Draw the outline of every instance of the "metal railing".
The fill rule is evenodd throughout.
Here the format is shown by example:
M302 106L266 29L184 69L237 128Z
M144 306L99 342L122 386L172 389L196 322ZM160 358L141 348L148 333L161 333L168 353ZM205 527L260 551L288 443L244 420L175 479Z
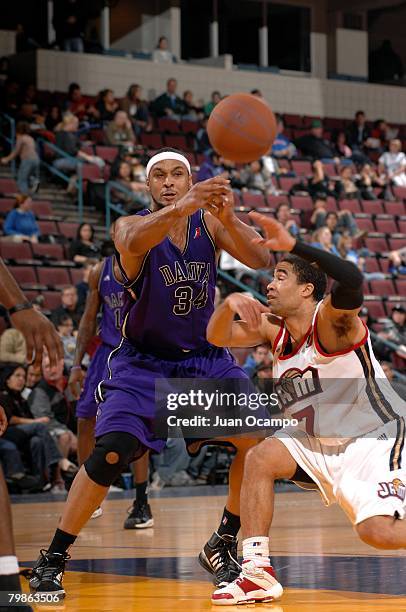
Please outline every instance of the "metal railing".
M15 128L16 124L14 118L7 114L1 111L0 115L1 119L6 121L9 125L9 136L6 136L2 129L0 132L0 135L10 146L12 150L15 147L16 139L16 130ZM14 158L11 162L11 170L14 177L16 173L16 163Z
M111 223L111 211L117 212L120 215L126 215L127 213L124 209L119 203L115 203L111 201L111 193L112 189L116 190L131 196L134 193L120 183L116 181L108 181L105 185L105 230L106 238L109 238L109 235Z
M38 138L37 141L41 150L40 160L42 165L47 168L49 172L58 177L67 183L69 183L71 177L66 174L62 171L55 167L52 163L48 163L44 158L44 152L45 146L57 154L57 158L64 158L70 160L76 164L76 170L78 178L76 184L78 191L78 213L79 223L83 223L83 206L84 202L83 183L83 177L82 170L84 162L77 158L70 155L54 144L43 138Z

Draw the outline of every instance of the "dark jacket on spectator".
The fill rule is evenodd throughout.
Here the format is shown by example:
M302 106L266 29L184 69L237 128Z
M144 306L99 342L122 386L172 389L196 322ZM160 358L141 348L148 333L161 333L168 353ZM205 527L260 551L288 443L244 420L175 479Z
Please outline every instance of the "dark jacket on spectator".
M360 129L356 122L352 122L349 126L346 133L347 138L347 142L350 147L362 147L367 138L370 136L370 132L369 128L365 125Z
M157 117L162 117L166 116L165 109L170 108L174 114L181 115L183 110L183 103L181 99L177 96L171 97L165 92L153 101L151 106L152 110Z
M80 142L78 137L75 132L61 131L56 131L56 145L65 152L70 155L75 157L80 149Z
M69 248L69 256L73 261L74 255L80 255L89 258L89 259L96 258L96 259L100 257L100 247L95 244L89 245L84 243L79 240L73 240Z
M317 137L312 134L306 134L295 140L295 145L304 155L312 157L313 159L334 158L334 152L328 141Z
M62 316L69 315L72 319L75 329L78 329L81 318L83 314L84 304L80 304L79 301L74 310L68 310L62 305L56 309L51 312L51 319L56 327L60 321Z

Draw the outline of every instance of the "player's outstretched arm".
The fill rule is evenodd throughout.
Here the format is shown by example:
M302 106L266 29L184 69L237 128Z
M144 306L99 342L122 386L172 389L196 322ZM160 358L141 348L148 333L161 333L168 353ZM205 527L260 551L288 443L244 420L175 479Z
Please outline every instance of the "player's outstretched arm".
M253 212L249 215L264 229L265 238L260 239L260 243L276 251L287 251L319 266L325 273L336 281L333 286L331 292L323 301L319 310L317 325L318 337L325 350L330 353L348 349L355 344L361 341L365 335L365 329L358 315L363 302L363 275L353 263L344 260L328 252L296 241L279 222L263 215Z
M24 335L27 346L27 359L30 363L35 356L34 364L37 368L41 365L44 345L48 352L51 364L51 367L55 367L60 359L63 359L63 353L62 344L53 324L42 314L34 310L24 295L0 258L0 301L8 310L15 311L10 313L10 318L14 327L18 329Z
M211 215L206 215L206 220L210 221L208 227L214 237L216 247L223 249L245 265L254 269L259 269L268 267L270 263L270 257L269 250L258 244L253 243L253 240L260 237L256 230L240 220L234 213L234 195L230 188L228 193L223 199L222 204L209 208ZM217 219L211 219L211 216Z
M71 391L75 399L79 399L83 386L85 376L81 366L82 361L89 343L96 331L96 320L101 304L99 292L99 283L100 277L103 267L103 262L99 262L90 270L88 282L89 288L86 301L85 309L80 322L78 332L74 359L73 366L71 370L68 383Z
M273 342L273 331L272 326L268 322L266 316L269 312L268 308L253 298L239 293L234 293L229 295L219 307L215 311L210 318L207 329L207 337L208 341L217 346L226 347L250 347L255 346L263 342ZM239 316L241 320L234 321L235 315Z

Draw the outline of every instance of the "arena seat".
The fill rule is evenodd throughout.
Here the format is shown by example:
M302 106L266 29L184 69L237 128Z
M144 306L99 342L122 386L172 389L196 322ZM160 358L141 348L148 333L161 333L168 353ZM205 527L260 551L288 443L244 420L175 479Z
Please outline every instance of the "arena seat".
M181 131L180 124L178 120L172 119L168 117L162 117L157 119L157 124L158 130L162 132L174 134L179 134Z
M388 251L388 246L385 236L368 236L365 240L366 247L371 251L381 253Z
M146 147L152 149L159 149L163 147L163 143L161 133L144 133L140 134L139 139L141 144Z
M33 200L32 205L32 209L34 213L37 217L52 217L53 215L52 205L51 202L47 201L39 200Z
M279 180L280 189L286 192L289 192L292 187L299 182L297 178L279 176L278 180Z
M58 222L58 227L59 229L58 233L62 235L65 238L71 239L75 239L76 237L79 224L74 222Z
M397 235L399 236L395 236L389 237L388 241L390 250L397 250L401 248L406 246L406 235L401 235L403 236Z
M364 300L364 304L368 309L371 317L376 318L381 318L386 317L386 313L383 302L381 299L376 296L365 296Z
M76 285L79 283L83 281L83 268L71 268L70 270L70 274L72 282L72 284Z
M387 214L395 216L401 216L406 214L406 207L404 202L398 201L385 201L384 203L385 211Z
M341 199L343 200L338 200L338 206L339 210L348 210L354 214L355 213L360 213L361 211L361 207L360 202L356 199Z
M32 250L35 257L44 258L54 259L60 261L64 260L65 256L63 247L61 244L45 243L32 244Z
M307 210L312 211L313 209L313 202L310 196L302 196L297 195L293 196L290 196L290 201L292 208L294 208L300 210Z
M399 219L398 223L399 229L400 232L406 234L406 218L402 218L404 219Z
M327 198L325 207L328 212L336 212L337 210L337 202L335 198L330 196Z
M251 208L261 208L267 206L263 194L255 194L247 191L242 193L242 202L244 206Z
M362 208L363 212L373 215L384 214L384 210L383 206L382 201L378 200L361 200Z
M119 153L119 148L115 146L96 146L96 155L108 163L111 164L114 162L117 157Z
M370 232L374 232L376 231L373 220L372 219L369 215L363 214L357 214L355 217L357 225L360 230L364 230Z
M3 240L0 243L0 255L5 259L11 259L16 261L25 260L32 260L33 256L31 248L31 244L27 242L16 243L11 241Z
M13 209L15 204L15 200L10 198L0 198L0 215L5 216L6 216L7 213Z
M56 236L59 232L55 221L49 221L51 220L43 221L45 220L40 220L37 222L42 236L47 236L51 235Z
M22 288L27 287L38 285L38 281L35 267L31 266L9 266L8 268L10 272L13 276L17 282Z
M397 292L397 294L403 297L406 297L406 279L401 279L399 278L395 280L395 284Z
M383 279L379 280L374 280L370 281L371 290L373 294L380 295L384 297L391 295L396 292L395 291L394 285L391 279Z
M366 257L365 260L365 271L369 273L377 272L381 272L378 261L375 257Z
M198 131L200 128L200 123L197 121L186 120L182 120L181 125L182 132L186 133L187 134L191 134L195 135Z
M44 298L44 306L49 310L53 310L57 308L61 305L61 292L59 291L42 291L42 294Z
M17 184L15 180L10 178L0 178L0 194L7 194L19 192Z
M193 146L190 145L185 135L181 134L165 134L164 138L166 146L182 150L193 150Z
M288 203L289 205L289 200L287 195L275 195L269 194L266 199L268 206L273 209L277 208L277 206L281 203Z
M292 168L292 169L296 174L298 176L304 176L311 175L312 171L311 162L306 160L292 160L291 164Z
M56 267L42 267L38 269L38 276L40 284L49 287L61 288L68 285L72 284L72 281L69 272L68 268Z
M398 232L398 228L396 222L393 217L385 216L383 217L379 216L375 219L376 231L385 233L390 234Z

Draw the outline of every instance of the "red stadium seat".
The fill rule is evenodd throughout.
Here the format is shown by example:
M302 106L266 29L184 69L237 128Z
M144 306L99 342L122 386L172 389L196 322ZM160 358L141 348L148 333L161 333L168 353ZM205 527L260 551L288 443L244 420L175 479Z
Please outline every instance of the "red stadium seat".
M72 283L68 269L60 267L56 268L46 267L42 267L38 269L38 276L40 284L45 285L49 287L55 287L57 288L69 285Z
M279 183L282 191L289 192L292 187L298 182L297 178L279 176Z
M292 160L291 165L292 165L292 169L296 174L298 176L305 176L313 174L312 173L311 161L297 160Z
M85 180L98 180L102 178L102 172L100 167L94 164L86 163L82 165L82 179Z
M182 120L181 124L181 128L184 133L189 134L196 134L200 128L200 125L198 121Z
M157 120L158 129L162 132L176 134L180 133L180 124L178 120L173 119L166 117L162 117Z
M78 223L70 222L59 222L58 225L59 229L58 233L62 234L65 238L72 239L76 238L77 232L79 225Z
M376 232L372 218L368 215L363 216L365 215L359 216L361 215L356 215L356 221L357 225L360 230L365 230L369 232Z
M81 147L81 151L87 154L87 155L94 156L95 154L93 145L86 144L82 144Z
M374 215L380 214L384 214L384 210L383 206L382 201L378 200L361 200L363 212Z
M404 219L399 219L398 223L399 229L400 232L406 234L406 218L402 218Z
M361 211L361 207L359 201L355 199L344 199L338 201L338 206L339 210L348 210L353 213L360 213Z
M38 280L36 274L35 267L29 266L18 266L14 267L9 265L8 269L15 279L20 286L25 287L25 286L38 285Z
M396 279L395 282L396 289L398 294L403 297L406 297L406 279Z
M60 244L44 243L32 244L32 249L34 257L54 259L60 261L64 260L65 256L63 246Z
M313 210L313 202L310 196L290 196L290 200L292 208L298 209L301 210Z
M398 232L398 228L395 220L391 217L378 217L375 219L376 231L390 234Z
M251 208L261 208L266 206L265 200L263 194L256 194L248 192L242 192L242 205Z
M278 204L283 203L289 203L288 196L284 195L268 195L267 198L267 203L269 207L273 209L277 208Z
M381 299L368 299L367 295L363 304L367 307L372 318L382 318L386 317L386 314L383 302Z
M406 236L393 236L395 237L390 237L388 241L390 250L397 250L406 246Z
M106 138L104 130L102 129L96 128L98 129L94 129L90 130L90 140L94 142L94 143L98 145L102 145L106 142Z
M326 176L330 176L332 177L337 176L337 170L335 164L336 163L327 163L323 164L323 169Z
M40 230L40 232L43 236L52 235L56 236L59 232L55 221L40 221L42 220L38 221L38 225Z
M33 201L32 206L33 211L36 216L39 217L48 217L53 215L52 205L51 202L47 201L43 201L37 200L38 201Z
M33 257L30 243L27 242L17 243L11 241L3 240L0 243L0 255L5 259L11 259L16 261L23 260L32 260Z
M247 212L242 212L236 211L236 215L240 220L248 225L252 225L252 221Z
M399 216L406 215L406 206L404 202L400 201L395 201L393 202L389 201L385 201L384 204L386 213L390 215L397 216Z
M380 267L380 271L381 271L385 274L389 274L390 260L385 258L379 258L378 261Z
M283 168L289 171L291 171L291 164L289 160L285 158L278 158L277 161L279 168Z
M371 290L373 294L378 295L385 297L394 294L394 286L392 280L388 279L383 279L381 280L376 280L370 281Z
M285 114L283 118L286 126L295 127L301 127L302 125L302 119L300 115L292 114Z
M337 210L337 203L336 199L330 196L327 198L325 207L328 212L336 212Z
M10 198L1 198L0 201L0 215L1 215L5 216L9 211L13 209L15 204L15 200Z
M5 194L14 193L18 192L18 187L16 182L14 179L6 178L0 178L0 193Z
M166 146L176 148L182 150L191 150L191 148L186 137L181 134L166 134L164 137Z
M117 157L119 153L119 148L115 146L96 146L96 155L105 161L110 164L112 164Z
M142 145L148 148L153 149L158 149L162 148L163 144L162 137L160 133L142 133L139 138Z
M61 292L59 291L42 291L42 295L44 296L44 304L45 308L49 310L53 310L61 306Z
M366 247L372 252L378 253L382 253L388 250L388 245L385 237L381 236L368 236L365 240Z
M83 268L71 268L70 271L72 282L75 285L83 281Z
M377 272L381 272L378 261L375 257L369 257L365 258L365 271L369 273Z
M401 200L406 199L406 187L397 186L393 186L392 189L395 196L398 200Z

